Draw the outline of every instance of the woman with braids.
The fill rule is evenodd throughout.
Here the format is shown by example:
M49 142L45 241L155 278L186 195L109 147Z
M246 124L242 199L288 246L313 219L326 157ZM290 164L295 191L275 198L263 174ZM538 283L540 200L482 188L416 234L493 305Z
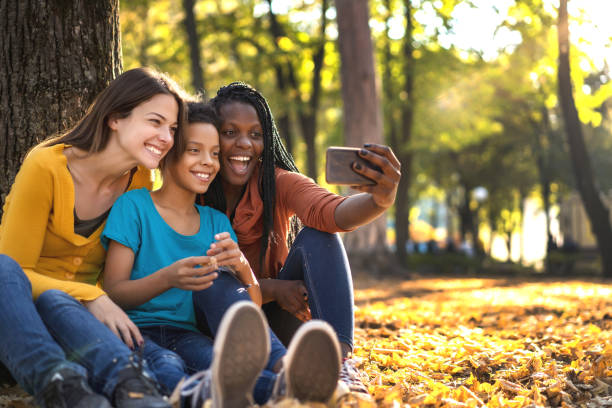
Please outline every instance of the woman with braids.
M361 193L348 197L338 196L315 184L313 180L299 173L294 161L281 142L269 105L261 93L247 84L235 82L220 89L211 102L222 120L220 136L221 160L220 173L204 196L204 203L226 213L230 219L241 250L247 258L260 283L265 312L271 327L280 339L287 344L301 323L314 318L325 320L335 329L342 348L343 362L341 378L350 391L367 392L349 358L353 345L353 293L350 269L342 242L336 233L350 231L375 219L393 204L400 177L400 164L389 147L367 143L359 153L362 158L379 167L380 171L355 165L354 170L374 181L375 185L356 187Z

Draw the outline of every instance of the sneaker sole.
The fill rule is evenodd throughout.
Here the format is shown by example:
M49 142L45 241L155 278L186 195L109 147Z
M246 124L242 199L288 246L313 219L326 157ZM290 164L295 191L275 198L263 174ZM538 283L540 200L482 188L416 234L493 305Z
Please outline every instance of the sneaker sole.
M302 325L295 334L291 342L285 358L285 369L287 388L287 396L303 401L326 403L332 396L337 386L340 369L340 349L335 332L330 325L322 321L311 321Z
M224 315L216 335L213 348L214 357L211 369L212 369L213 408L243 408L252 405L252 392L258 377L268 361L270 350L270 342L265 317L261 309L251 302L241 301L232 305Z

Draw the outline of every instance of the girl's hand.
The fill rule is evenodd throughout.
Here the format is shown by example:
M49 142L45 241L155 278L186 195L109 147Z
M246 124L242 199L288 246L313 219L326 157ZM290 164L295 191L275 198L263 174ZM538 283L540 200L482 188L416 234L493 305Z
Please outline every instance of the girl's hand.
M210 248L207 252L207 256L214 257L219 267L220 266L230 266L237 274L239 279L246 284L253 283L252 271L248 261L239 248L238 244L233 240L228 232L223 232L215 235L216 242L211 244Z
M359 186L353 186L354 189L363 192L370 193L375 204L379 207L386 209L390 207L394 202L401 175L401 164L390 147L376 144L364 144L364 148L359 152L359 156L381 169L380 171L365 167L357 163L353 164L354 171L376 182L376 184L367 186L363 185Z
M168 282L169 286L190 291L198 291L209 288L218 275L216 271L217 267L213 259L208 256L195 256L182 259L161 270Z
M138 328L121 308L114 303L107 295L102 295L94 300L87 302L83 302L84 306L100 321L108 327L131 349L135 348L134 340L138 346L144 345L144 340Z
M285 280L275 279L275 298L280 307L297 317L300 320L304 322L308 321L312 319L311 312L308 303L308 292L302 280Z

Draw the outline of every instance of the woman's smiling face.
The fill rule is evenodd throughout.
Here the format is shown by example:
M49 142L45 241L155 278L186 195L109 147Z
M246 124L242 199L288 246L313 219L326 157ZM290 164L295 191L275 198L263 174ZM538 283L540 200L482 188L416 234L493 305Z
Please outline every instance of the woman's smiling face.
M264 149L264 137L262 127L255 109L251 104L236 101L232 101L222 106L219 111L222 121L220 136L221 160L221 176L225 184L230 186L241 187L247 184L255 169Z

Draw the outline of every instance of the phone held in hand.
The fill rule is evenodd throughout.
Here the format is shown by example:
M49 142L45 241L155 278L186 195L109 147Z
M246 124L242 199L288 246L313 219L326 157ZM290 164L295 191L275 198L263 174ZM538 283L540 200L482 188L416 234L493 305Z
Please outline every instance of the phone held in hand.
M368 167L380 171L380 169L372 165L372 164L360 157L358 153L361 149L352 147L340 147L332 146L327 149L326 154L326 181L328 184L345 185L376 185L374 181L357 173L353 169L353 162L359 163L364 167Z

